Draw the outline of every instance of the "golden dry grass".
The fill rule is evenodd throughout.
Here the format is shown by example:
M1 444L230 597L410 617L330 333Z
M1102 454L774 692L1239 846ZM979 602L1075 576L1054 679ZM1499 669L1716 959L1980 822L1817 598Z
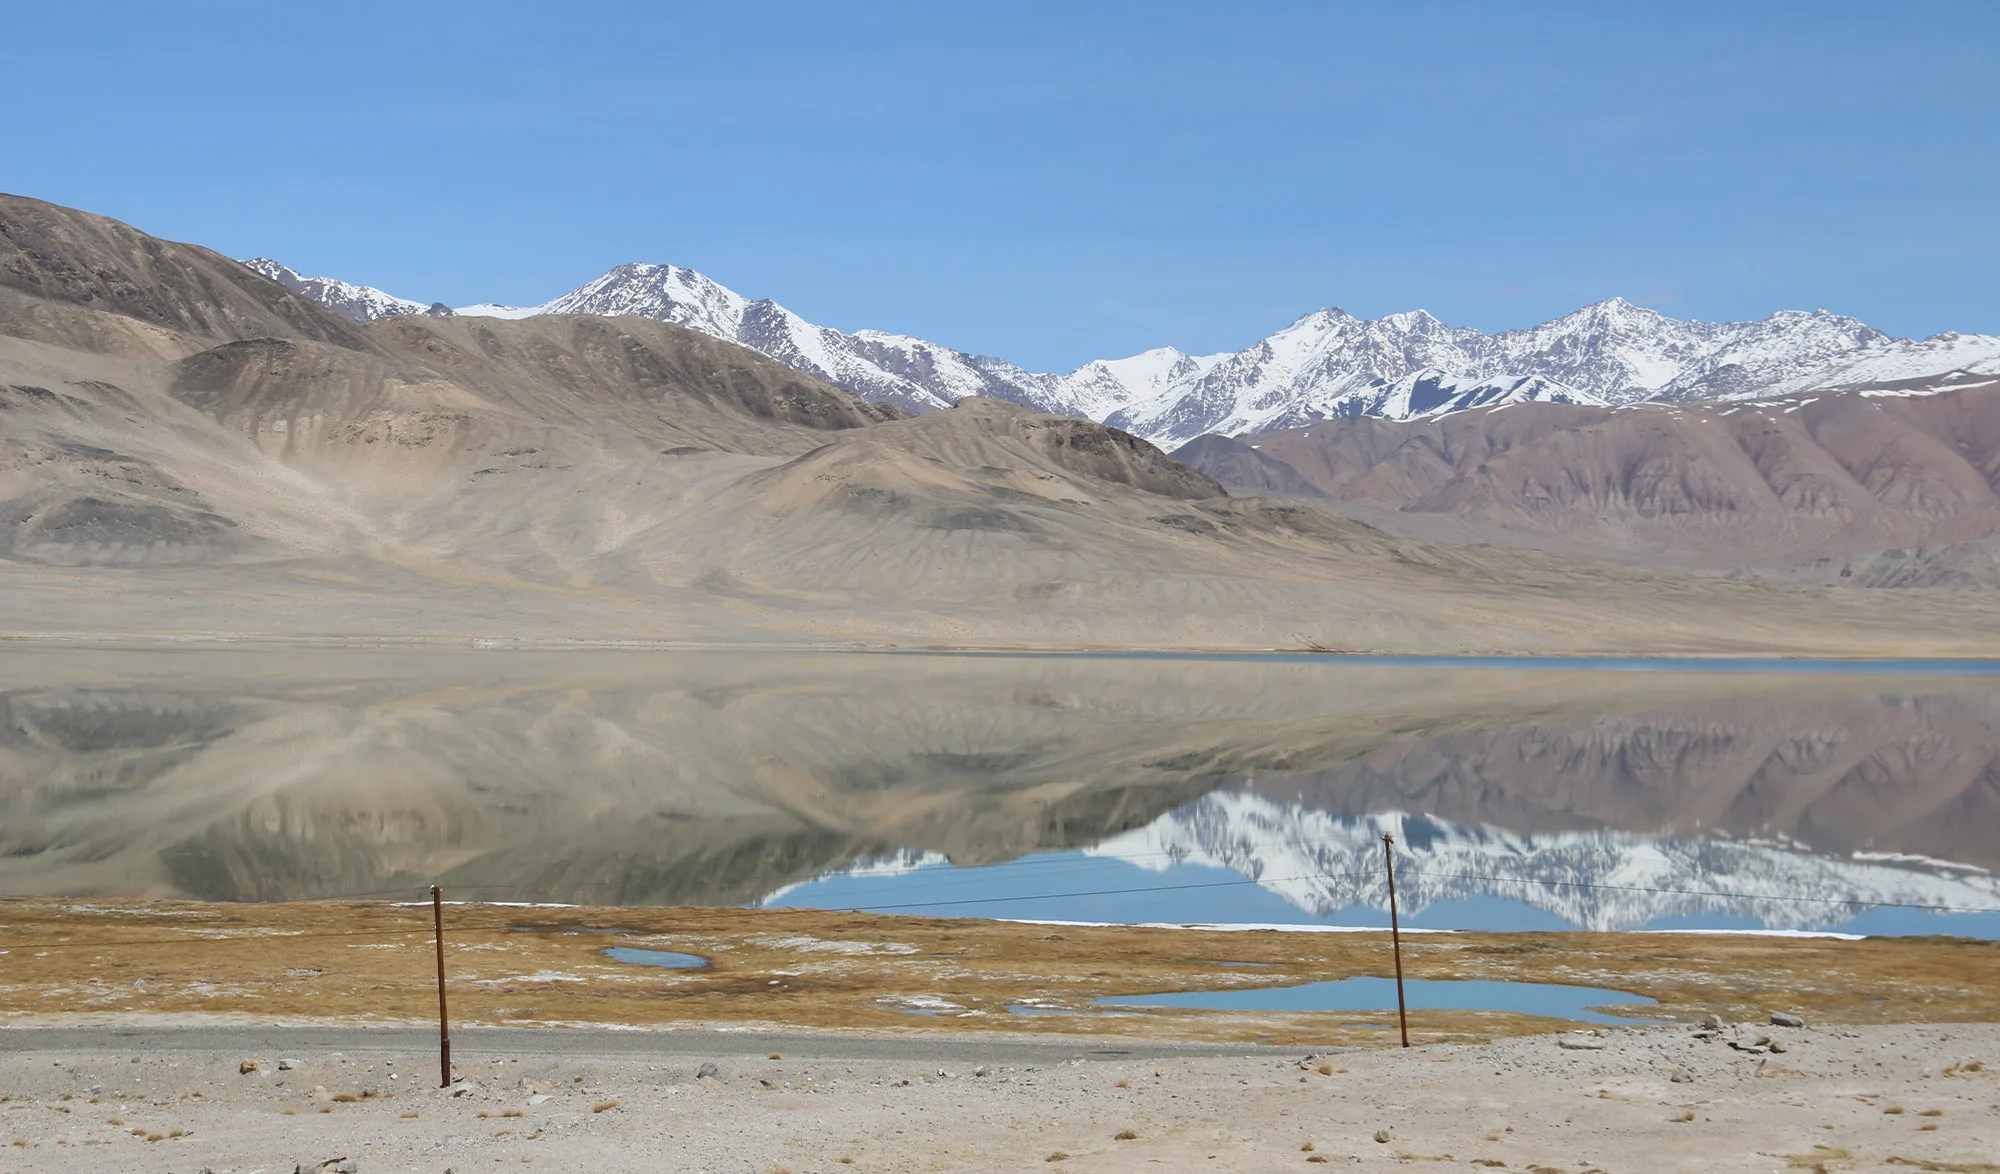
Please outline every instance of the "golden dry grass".
M1133 1015L1014 1015L1010 1005L1083 1012L1099 997L1171 990L1223 989L1392 973L1387 934L1184 931L1128 927L1043 926L816 911L697 908L516 908L464 904L446 909L452 1019L459 1024L763 1024L825 1030L999 1032L1301 1043L1388 1044L1391 1013L1323 1015L1162 1010ZM232 905L173 902L25 899L0 902L0 951L6 951L0 1021L212 1014L358 1023L426 1022L436 1015L435 958L427 908L351 902ZM1411 978L1551 981L1624 990L1659 1000L1647 1017L1689 1021L1711 1012L1733 1021L1762 1020L1772 1008L1799 1009L1815 1022L1858 1023L2000 1020L2000 943L1944 938L1862 940L1580 933L1430 935L1405 939L1404 968ZM1559 1021L1497 1012L1413 1012L1413 1040L1479 1039L1572 1026ZM655 970L613 962L602 951L618 943L704 955L713 965L700 971ZM910 1015L917 998L956 1004L954 1014ZM575 926L619 930L620 934L549 932Z

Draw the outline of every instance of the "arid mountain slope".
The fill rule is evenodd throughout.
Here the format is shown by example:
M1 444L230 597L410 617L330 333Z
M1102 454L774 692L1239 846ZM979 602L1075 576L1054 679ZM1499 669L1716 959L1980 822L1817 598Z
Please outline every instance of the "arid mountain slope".
M1735 651L1960 653L2000 650L2000 603L1953 593L1901 594L1892 604L1848 594L1692 579L1514 550L1457 548L1411 541L1313 506L1225 498L1216 483L1116 429L984 399L911 420L744 349L660 322L559 314L516 320L391 317L360 328L234 263L83 214L14 199L4 207L17 246L0 341L0 560L7 632L568 640L839 641L1016 646L1324 647L1408 651ZM1946 529L1955 499L1925 487Z
M357 350L368 346L358 327L209 249L154 238L114 220L22 197L0 194L0 335L52 343L80 350L142 358L176 358L214 342L273 336L304 339Z
M1692 568L1784 567L1810 560L1847 560L1894 548L1942 548L1982 538L2000 525L2000 382L1915 394L1905 389L1861 390L1720 405L1632 405L1616 409L1534 404L1403 423L1355 417L1247 439L1206 437L1176 454L1239 492L1328 498L1422 534L1426 518L1452 518L1490 528L1514 541Z

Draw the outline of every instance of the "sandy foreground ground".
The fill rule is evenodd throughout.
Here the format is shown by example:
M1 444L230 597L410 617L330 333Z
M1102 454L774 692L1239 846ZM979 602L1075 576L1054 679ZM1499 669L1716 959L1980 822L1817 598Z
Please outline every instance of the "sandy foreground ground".
M1993 1024L1805 1027L1636 1028L1508 1038L1487 1044L1236 1055L1111 1050L1087 1059L1073 1041L1050 1041L1044 1056L985 1040L911 1040L893 1052L830 1036L788 1058L761 1042L794 1047L799 1037L718 1036L713 1076L701 1076L700 1050L534 1046L562 1031L518 1031L459 1051L460 1085L439 1090L437 1061L405 1034L354 1030L339 1037L343 1050L220 1052L103 1035L50 1047L8 1031L0 1041L0 1170L289 1174L293 1171L621 1171L1070 1170L1506 1169L1527 1171L1896 1170L2000 1173L2000 1027Z

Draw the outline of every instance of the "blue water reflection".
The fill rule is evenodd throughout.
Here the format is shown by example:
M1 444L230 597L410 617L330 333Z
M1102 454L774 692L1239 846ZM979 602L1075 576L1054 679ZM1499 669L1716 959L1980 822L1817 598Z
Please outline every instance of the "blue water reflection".
M702 969L709 965L709 960L698 955L620 946L603 951L607 956L619 962L641 966L672 969Z

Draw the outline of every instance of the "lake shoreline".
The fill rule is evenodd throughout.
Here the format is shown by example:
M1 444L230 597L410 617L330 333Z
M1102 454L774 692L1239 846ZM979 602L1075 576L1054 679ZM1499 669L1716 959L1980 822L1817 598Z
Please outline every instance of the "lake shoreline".
M169 635L40 632L0 633L0 647L101 652L202 651L396 650L513 653L667 653L749 655L866 655L959 657L989 659L1148 659L1237 662L1324 663L1427 668L1493 668L1520 667L1612 671L1620 670L1755 671L1810 673L1836 671L1889 671L1899 674L2000 675L2000 656L1759 654L1739 652L1528 652L1494 649L1441 652L1116 644L990 645L909 644L862 640L741 642L627 639L517 640L461 636L308 636L212 633Z

